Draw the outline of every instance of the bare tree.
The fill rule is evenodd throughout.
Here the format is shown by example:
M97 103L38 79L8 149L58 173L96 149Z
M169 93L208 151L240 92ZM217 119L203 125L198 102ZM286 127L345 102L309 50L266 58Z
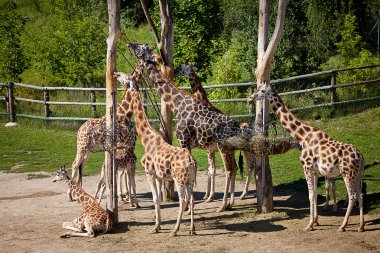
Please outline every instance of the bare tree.
M174 28L173 19L169 10L168 0L159 0L160 15L161 25L161 36L159 37L157 29L150 15L147 7L144 0L140 0L144 13L152 31L163 63L161 66L161 72L165 75L168 80L172 81L174 78L173 44L174 42ZM161 112L165 125L166 129L160 129L166 132L165 136L167 136L167 142L171 144L172 143L173 123L173 114L171 110L166 106L164 102L161 97L161 105L162 103ZM164 201L172 201L174 197L174 181L164 181Z
M115 107L115 100L117 89L117 84L113 74L116 70L116 56L117 42L120 35L120 0L108 0L109 28L109 37L107 38L106 81L106 123L107 129L114 129L114 125L112 121L111 112ZM115 151L107 151L105 154L106 168L106 185L108 197L107 198L107 212L109 212L114 223L118 222L118 208L116 192L117 192L116 177L116 173L117 169L114 161ZM114 140L108 140L107 139L108 144L110 141L114 144Z
M260 0L259 22L257 67L255 72L257 83L257 87L261 86L263 82L269 82L270 78L271 62L275 53L282 35L284 26L286 6L288 1L286 0L279 0L278 5L278 10L275 28L268 45L269 9L269 0ZM273 211L273 186L271 172L269 165L269 159L267 155L266 157L258 157L256 163L255 171L257 195L257 208L259 213L267 213ZM261 100L256 102L256 125L263 128L264 134L267 134L268 130L267 122L268 114L268 100Z

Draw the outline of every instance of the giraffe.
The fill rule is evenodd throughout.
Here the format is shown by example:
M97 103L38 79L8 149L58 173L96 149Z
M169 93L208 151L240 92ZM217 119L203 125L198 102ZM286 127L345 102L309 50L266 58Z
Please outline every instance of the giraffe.
M161 188L162 180L174 180L178 192L179 202L179 211L176 225L174 229L171 233L171 236L175 236L179 230L180 225L184 209L190 204L189 210L191 217L190 235L195 235L194 215L193 206L194 208L193 188L196 178L196 163L189 150L185 148L175 147L165 142L161 134L155 131L150 124L145 113L136 82L128 80L123 72L115 72L118 81L130 86L131 94L131 100L137 133L145 152L141 160L142 166L144 167L148 182L152 191L153 200L155 207L156 221L154 229L150 232L155 233L159 232L161 223L160 206Z
M361 177L364 171L364 159L361 153L352 145L336 141L330 137L320 129L308 125L297 117L287 109L279 95L274 91L269 83L263 82L261 86L248 98L249 102L267 97L276 115L288 133L301 144L302 148L300 157L308 187L310 206L310 218L309 223L305 229L307 231L313 230L313 224L318 225L317 202L317 195L316 191L317 185L317 175L321 174L326 177L333 178L342 175L344 181L346 186L349 198L349 202L343 222L338 231L344 231L349 219L353 205L358 199L360 211L360 224L358 230L360 232L364 231L364 223L363 204L360 186Z
M119 169L119 180L121 183L122 169L126 169L126 174L131 175L128 179L128 183L122 182L128 185L128 188L132 187L133 192L135 192L135 184L134 180L136 157L134 153L136 137L136 133L131 126L130 122L130 118L132 115L132 110L130 107L130 102L127 98L129 97L127 88L121 100L117 105L116 116L119 128L118 145L122 147L117 153L117 160ZM105 137L104 132L106 128L106 119L104 115L103 117L88 120L80 127L77 133L77 150L76 157L72 165L72 179L78 171L77 180L82 185L82 169L84 168L85 164L88 159L92 149L97 147L101 148L105 146ZM142 73L142 68L138 67L134 71L134 75L138 76ZM72 200L70 192L68 189L68 199ZM102 176L99 184L104 183ZM126 168L125 164L129 164ZM133 197L136 201L136 196ZM131 203L132 207L135 204ZM104 162L102 167L104 169ZM129 196L131 191L129 190Z
M85 192L77 182L69 176L67 172L64 167L61 167L53 181L54 182L63 180L67 182L68 186L72 193L73 198L82 206L83 212L75 219L71 222L63 222L63 228L75 231L73 232L67 232L60 236L63 237L61 238L74 236L85 237L94 237L96 232L106 233L110 231L112 227L112 221L109 215L100 205L95 199ZM83 232L84 229L88 232Z
M135 207L139 207L136 196L135 174L136 160L137 160L136 155L128 150L124 149L118 149L116 152L116 159L118 174L118 182L119 187L118 190L118 194L119 198L125 202L130 204L130 206ZM99 195L98 202L100 203L105 190L105 163L103 162L101 174L101 178L97 186L95 196L95 200ZM128 199L124 201L123 197L128 194ZM133 192L133 198L131 197Z
M237 167L234 155L234 151L224 149L217 144L215 130L218 125L223 123L229 126L233 129L239 130L240 125L229 117L207 107L202 104L190 94L181 90L174 84L169 81L159 70L157 61L152 54L152 50L146 45L129 43L130 49L147 71L149 78L153 83L156 90L162 98L164 103L170 108L177 120L176 135L181 147L186 148L190 150L196 147L205 150L210 153L219 150L224 164L226 179L222 204L217 211L223 211L228 207L233 206L234 202L235 180ZM228 202L228 193L230 193L230 197Z
M220 113L223 114L220 110L215 107L209 100L205 91L198 77L195 72L198 69L189 65L187 60L174 70L174 74L178 76L184 76L188 78L194 97L200 101L203 105ZM208 159L209 163L208 172L208 182L204 199L213 198L215 190L215 176L216 172L215 163L215 152L208 152ZM248 192L250 181L251 176L254 169L255 157L253 153L245 151L242 152L247 162L248 167L248 171L247 175L244 189L239 199L244 199ZM249 127L249 123L243 122L240 126L241 130L243 131Z

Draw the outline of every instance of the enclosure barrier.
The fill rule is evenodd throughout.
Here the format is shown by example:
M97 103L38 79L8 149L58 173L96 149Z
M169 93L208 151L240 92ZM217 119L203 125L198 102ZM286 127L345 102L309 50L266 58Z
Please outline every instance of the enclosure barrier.
M6 111L0 111L0 115L8 115L10 122L16 122L16 117L21 117L48 121L55 120L80 121L85 121L89 119L98 117L97 106L105 106L105 102L97 102L97 92L105 92L106 88L88 88L66 87L44 87L11 82L7 83L0 83L0 92L6 87L5 96L0 96L0 101L6 101ZM296 108L292 108L291 111L297 111L357 102L372 100L380 100L380 96L371 97L342 101L338 100L336 90L352 86L367 84L380 84L380 78L352 83L342 84L338 85L336 81L337 73L345 71L371 68L380 69L380 63L376 65L363 66L330 70L287 78L275 80L271 80L271 84L275 86L278 84L291 81L326 75L330 75L330 84L325 86L279 93L280 96L285 96L297 94L301 94L318 91L331 91L331 98L329 103L324 103ZM91 106L92 117L55 117L51 116L52 112L49 105ZM90 102L84 102L76 101L72 102L66 101L50 101L50 92L53 91L81 91L90 92ZM26 102L40 104L44 104L44 116L40 116L21 113L16 113L15 102ZM30 88L30 89L39 90L43 93L43 100L31 99L14 96L15 92L15 87ZM256 87L256 82L246 82L248 83L214 85L204 86L204 89L215 89L233 87L240 87L249 89L249 94L253 93ZM211 100L212 103L221 103L242 102L246 103L247 98L234 98L228 99ZM230 115L235 118L250 117L254 117L254 109L252 104L249 108L248 114ZM144 107L152 106L152 103L144 103ZM190 87L181 87L181 89L190 90ZM140 90L144 93L148 90L144 88ZM123 91L123 88L119 88L118 91ZM154 119L151 121L158 121Z

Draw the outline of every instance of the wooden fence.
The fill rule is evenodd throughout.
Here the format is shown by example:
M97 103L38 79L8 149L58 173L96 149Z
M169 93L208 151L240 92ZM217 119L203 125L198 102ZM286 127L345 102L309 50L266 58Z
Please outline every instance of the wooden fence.
M11 82L9 83L0 83L0 91L5 88L5 96L0 96L0 101L5 101L6 105L6 111L0 111L0 115L9 115L9 122L16 122L16 117L21 117L49 121L54 120L83 121L97 117L97 106L105 106L105 102L97 102L97 93L101 92L105 92L105 88L86 88L64 87L43 87ZM352 100L340 101L337 98L337 94L336 90L352 86L367 84L379 85L380 81L380 64L377 65L363 66L325 71L276 80L272 80L270 84L275 85L286 82L328 75L330 79L329 85L301 90L296 90L287 92L279 93L280 96L285 96L297 94L309 93L319 91L329 91L331 94L330 102L290 109L296 111L337 105L341 104L372 100L376 100L380 102L380 96L370 96ZM356 70L371 68L379 71L379 78L370 80L364 80L353 83L341 84L337 84L336 79L339 72ZM57 117L51 116L51 112L50 105L91 106L92 117ZM50 101L50 93L53 91L76 91L89 92L91 101L87 102L79 101ZM25 102L42 104L44 109L43 116L32 115L20 112L16 113L16 101L20 103ZM43 100L31 99L14 96L16 87L38 90L43 94ZM203 86L206 89L215 89L233 87L239 87L249 89L250 94L255 90L256 82L247 82L249 83L228 84ZM214 103L226 103L239 102L246 103L248 98L234 98L230 99L210 100ZM254 117L253 107L249 106L246 114L240 114L231 115L229 116L237 118L242 117ZM180 88L188 91L191 87L182 87ZM152 106L152 103L145 103L145 106ZM117 89L121 91L125 89Z

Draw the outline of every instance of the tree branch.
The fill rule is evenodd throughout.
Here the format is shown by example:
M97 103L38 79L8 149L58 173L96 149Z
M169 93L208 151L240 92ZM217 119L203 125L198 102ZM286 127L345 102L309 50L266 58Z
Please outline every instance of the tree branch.
M285 17L286 8L288 0L279 0L277 17L276 21L276 25L272 36L268 46L263 56L262 60L260 64L258 64L258 69L255 71L262 71L263 74L270 66L272 60L280 41L284 29Z
M145 15L149 25L150 25L152 31L157 45L159 45L160 41L158 36L158 32L156 26L154 24L144 0L140 0L141 5L143 9Z

